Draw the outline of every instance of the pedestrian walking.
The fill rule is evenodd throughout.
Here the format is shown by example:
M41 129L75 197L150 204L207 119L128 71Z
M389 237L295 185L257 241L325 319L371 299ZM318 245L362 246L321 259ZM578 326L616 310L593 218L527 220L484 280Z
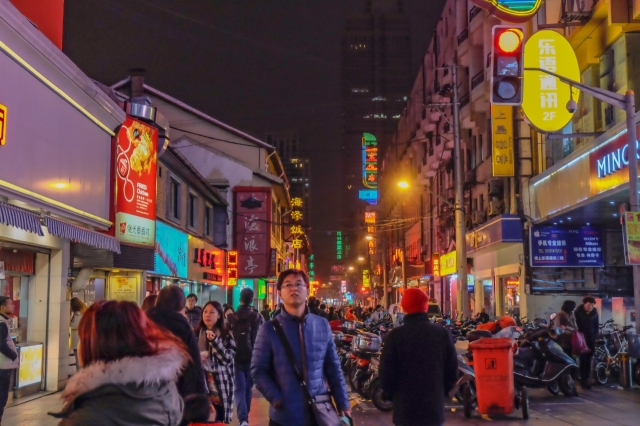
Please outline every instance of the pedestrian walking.
M579 362L580 378L582 387L589 389L591 386L589 381L591 369L591 363L595 349L595 343L599 333L599 315L595 305L596 301L594 297L590 296L585 296L582 301L583 303L579 306L574 311L577 328L584 336L587 346L591 351L587 354L579 356Z
M146 312L155 306L156 301L157 299L157 295L153 294L155 295L147 295L143 301L141 308L144 312Z
M13 315L15 307L13 301L8 297L4 296L0 296L0 421L1 421L8 398L9 393L10 381L15 369L19 367L19 360L15 345L11 336L11 323L10 316Z
M326 317L323 313L319 308L319 301L314 297L309 297L308 304L309 311L313 314L322 317Z
M185 313L188 320L194 330L197 328L201 320L202 314L202 308L196 305L198 299L195 294L191 293L186 298L186 306Z
M480 322L484 324L488 323L490 321L490 317L489 316L486 312L485 308L482 308L480 313L478 313L477 317Z
M371 315L370 317L371 321L376 322L382 320L384 317L385 312L381 305L377 304L379 305L376 305L375 310Z
M241 305L235 313L229 316L229 321L230 329L236 342L235 365L235 375L234 394L237 410L239 426L248 426L249 415L252 397L253 381L251 375L251 364L252 354L259 328L264 322L264 318L258 313L253 311L251 307L254 296L253 290L249 288L245 288L241 291L240 298Z
M151 308L146 314L149 319L181 340L186 348L191 360L187 365L178 381L178 390L183 398L191 394L203 394L207 392L205 383L205 379L197 340L191 325L184 315L186 302L183 290L179 286L173 285L168 285L159 292L155 307Z
M348 308L347 311L345 318L345 320L350 321L356 321L357 319L354 313L352 308Z
M271 311L268 302L264 302L263 309L260 313L262 316L265 322L269 321L270 319L270 315Z
M132 302L118 301L96 301L83 315L79 325L79 359L83 368L69 379L62 394L63 406L61 413L49 413L60 419L59 426L83 426L90 425L113 426L146 426L159 425L176 426L180 424L183 412L183 403L176 386L176 378L182 369L189 361L189 356L180 340L147 319L143 311Z
M278 316L282 311L283 307L283 303L280 303L276 309L271 314L271 319L272 319Z
M216 409L217 415L216 421L227 424L232 421L233 414L234 364L234 360L236 352L236 343L223 318L223 309L219 302L211 301L206 303L203 309L201 321L197 330L198 346L206 374L209 394Z
M446 396L456 383L458 375L456 350L450 335L446 329L431 323L427 314L429 298L425 292L416 288L406 289L401 304L405 314L403 326L391 330L382 349L379 372L383 391L393 400L393 421L395 425L439 426L445 424L444 405Z
M354 313L356 317L359 321L360 321L364 320L362 318L363 308L361 304L359 302L356 307L354 309Z
M335 307L331 306L330 308L329 306L329 312L327 317L328 321L332 321L340 319L339 318L337 312L335 311Z
M70 341L71 349L73 350L75 359L76 367L76 371L78 371L80 367L78 361L78 349L77 351L79 340L78 327L83 313L87 310L87 306L79 298L75 297L70 300L71 309L70 330L70 334L71 338Z
M339 320L344 320L345 318L345 314L344 309L340 308L338 311L338 314Z
M297 269L290 269L281 273L277 281L277 288L281 295L284 305L281 314L260 328L253 353L251 371L257 387L270 404L269 414L270 420L269 426L306 426L314 424L315 415L309 402L314 403L328 415L335 416L335 425L339 424L338 416L330 405L332 396L341 415L351 415L350 406L345 384L329 324L326 320L310 314L305 302L309 294L309 279L305 272ZM331 395L325 383L325 379L331 391Z

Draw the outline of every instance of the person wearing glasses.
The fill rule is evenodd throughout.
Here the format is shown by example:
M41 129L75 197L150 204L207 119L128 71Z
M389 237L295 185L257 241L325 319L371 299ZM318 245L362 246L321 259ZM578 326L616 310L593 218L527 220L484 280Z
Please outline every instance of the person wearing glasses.
M337 409L341 416L351 416L350 406L344 378L342 373L330 327L326 319L310 313L306 302L309 295L310 281L305 272L297 269L290 269L281 273L277 281L277 287L283 302L282 312L274 319L264 324L260 327L254 347L251 365L251 373L257 388L270 403L269 415L270 421L269 426L305 426L315 424L312 411L308 403L309 394L317 404L331 404L332 395ZM297 378L297 373L304 377L305 389ZM291 348L290 353L284 348L283 337ZM295 367L288 361L292 351ZM325 383L325 377L331 390L331 395Z

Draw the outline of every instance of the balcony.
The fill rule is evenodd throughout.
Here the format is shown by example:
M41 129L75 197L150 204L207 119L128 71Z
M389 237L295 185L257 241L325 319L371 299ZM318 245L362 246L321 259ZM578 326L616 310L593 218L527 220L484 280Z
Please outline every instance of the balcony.
M469 38L469 33L468 29L469 28L465 29L457 36L457 43L459 47L463 42Z
M482 9L477 6L474 6L470 11L469 16L469 20L470 22L477 16L482 12Z
M485 70L483 69L471 78L471 88L472 90L479 86L479 85L485 81Z
M469 104L470 100L470 96L469 93L466 94L459 98L460 105L460 109L464 108L465 106Z

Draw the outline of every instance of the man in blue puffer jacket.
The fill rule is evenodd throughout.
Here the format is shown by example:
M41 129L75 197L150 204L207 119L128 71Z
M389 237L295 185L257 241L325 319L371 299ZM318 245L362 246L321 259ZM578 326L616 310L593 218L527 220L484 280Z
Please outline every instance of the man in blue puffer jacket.
M326 378L338 410L341 415L351 415L347 392L330 327L326 319L309 313L306 303L309 292L309 279L305 272L300 270L290 269L281 273L276 284L284 304L281 314L277 317L292 348L297 362L298 371L303 371L303 361L305 359L307 383L312 397L328 395L329 391L325 385ZM251 367L252 376L257 388L270 403L270 426L307 426L313 424L303 390L297 379L271 321L260 327L253 351Z

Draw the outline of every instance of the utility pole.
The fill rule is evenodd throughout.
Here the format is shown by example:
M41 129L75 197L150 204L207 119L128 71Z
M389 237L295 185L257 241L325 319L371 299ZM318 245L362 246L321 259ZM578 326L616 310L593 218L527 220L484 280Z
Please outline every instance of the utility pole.
M468 286L467 285L467 267L466 238L464 202L464 193L463 186L464 182L463 167L463 160L460 136L459 109L458 84L457 77L457 66L455 63L452 67L453 93L453 108L454 154L455 207L456 252L457 282L458 289L457 294L457 309L458 313L462 313L464 318L470 318Z
M405 229L404 200L401 204L401 247L402 251L401 254L402 268L401 266L402 274L402 283L405 290L407 289L407 283L406 264L407 260L406 255L406 240Z

